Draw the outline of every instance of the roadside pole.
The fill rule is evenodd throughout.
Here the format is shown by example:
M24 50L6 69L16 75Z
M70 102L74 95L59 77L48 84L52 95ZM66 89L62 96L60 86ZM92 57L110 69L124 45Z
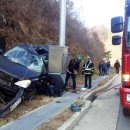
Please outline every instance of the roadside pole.
M67 57L68 55L68 48L69 47L65 46L66 32L66 0L60 0L60 18L59 33L59 46L53 46L49 48L49 72L52 73L56 73L65 74L66 72Z
M65 45L66 31L66 0L60 0L60 27L59 31L60 29L59 34L60 32L59 37L59 46L60 46L64 47Z
M57 80L61 79L61 84L59 85L62 91L63 89L65 80L66 68L68 53L68 47L65 46L66 36L65 38L66 34L66 0L60 0L60 18L59 33L59 46L53 46L49 48L49 71L47 72L52 73L50 74L55 76L53 77L58 77Z

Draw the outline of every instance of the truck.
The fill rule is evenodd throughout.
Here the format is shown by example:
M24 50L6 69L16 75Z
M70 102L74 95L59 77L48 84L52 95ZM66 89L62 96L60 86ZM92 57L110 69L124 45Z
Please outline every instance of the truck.
M125 0L124 17L120 16L115 17L111 19L111 32L115 34L115 35L112 36L112 44L114 45L118 45L122 43L122 63L121 80L122 84L119 90L120 94L120 101L122 108L122 109L124 116L130 116L130 0ZM122 35L118 34L121 33L122 33Z
M64 84L64 79L63 74L59 73L55 73L55 69L54 72L51 68L53 67L48 68L49 60L54 63L57 64L53 61L56 61L57 63L57 59L54 59L54 54L53 54L49 55L49 48L56 48L51 45L44 45L24 44L16 44L18 45L10 49L6 52L5 53L1 53L0 58L0 117L3 117L7 114L16 108L21 102L26 100L30 100L34 94L38 93L39 94L43 94L47 91L51 92L52 96L60 96L62 95L62 91ZM49 69L51 69L51 72L49 72Z

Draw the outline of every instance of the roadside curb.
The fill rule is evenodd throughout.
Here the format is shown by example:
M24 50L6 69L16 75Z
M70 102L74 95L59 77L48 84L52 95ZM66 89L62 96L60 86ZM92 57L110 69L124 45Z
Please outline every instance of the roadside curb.
M88 110L90 108L91 104L91 100L93 100L93 99L97 93L102 91L108 88L109 85L116 79L118 75L115 75L112 79L107 82L106 84L99 88L95 88L93 89L89 92L87 92L80 97L81 100L85 101L85 103L84 107L82 107L80 112L77 112L73 114L71 118L66 121L62 126L57 129L58 130L72 130L74 127L79 121Z
M80 97L80 99L87 100L92 100L95 95L100 92L103 91L108 88L109 85L116 79L118 75L116 75L104 85L100 87L97 87L93 89L88 93L86 93Z
M76 113L72 115L72 117L65 122L62 126L57 129L58 130L69 130L73 129L73 128L75 125L82 117L87 111L90 107L91 105L91 101L85 101L85 103L83 107L82 107L80 112L76 112Z

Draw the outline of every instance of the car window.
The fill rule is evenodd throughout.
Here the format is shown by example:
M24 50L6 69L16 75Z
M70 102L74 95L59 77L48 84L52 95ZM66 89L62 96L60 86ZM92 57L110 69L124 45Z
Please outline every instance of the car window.
M40 72L42 72L42 70L44 66L44 65L43 61L42 56L36 55L30 52L23 48L19 47L16 47L10 50L6 53L3 55L6 57L13 62L14 62L26 67L27 68L33 71Z

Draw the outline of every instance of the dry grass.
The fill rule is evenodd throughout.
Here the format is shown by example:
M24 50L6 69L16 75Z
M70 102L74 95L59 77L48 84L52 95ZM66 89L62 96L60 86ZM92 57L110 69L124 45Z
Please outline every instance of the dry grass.
M85 101L81 100L82 99L77 99L75 103L76 104L81 107L85 104Z
M39 130L57 130L58 126L59 127L73 115L73 112L70 111L70 109L67 109L62 112L62 113L58 115L54 118L50 120L50 121L45 123L38 128L36 129Z
M17 119L22 116L37 108L50 102L55 98L53 97L43 96L43 95L41 96L37 95L33 97L32 100L23 102L13 111L8 114L8 115L3 118L0 119L0 126L5 125L5 124Z
M85 75L79 74L78 74L76 79L77 83L78 86L83 85L85 81ZM97 78L98 78L98 74L97 73L93 75L92 78L93 80Z
M74 113L72 112L71 111L69 108L65 110L54 118L40 126L40 127L36 129L38 130L57 130L57 128L58 128L62 125L70 118L71 118ZM80 99L77 99L75 103L76 104L81 107L83 106L85 102Z
M98 86L101 87L102 86L111 79L115 76L115 74L111 74L111 75L107 77L103 80L99 81Z

